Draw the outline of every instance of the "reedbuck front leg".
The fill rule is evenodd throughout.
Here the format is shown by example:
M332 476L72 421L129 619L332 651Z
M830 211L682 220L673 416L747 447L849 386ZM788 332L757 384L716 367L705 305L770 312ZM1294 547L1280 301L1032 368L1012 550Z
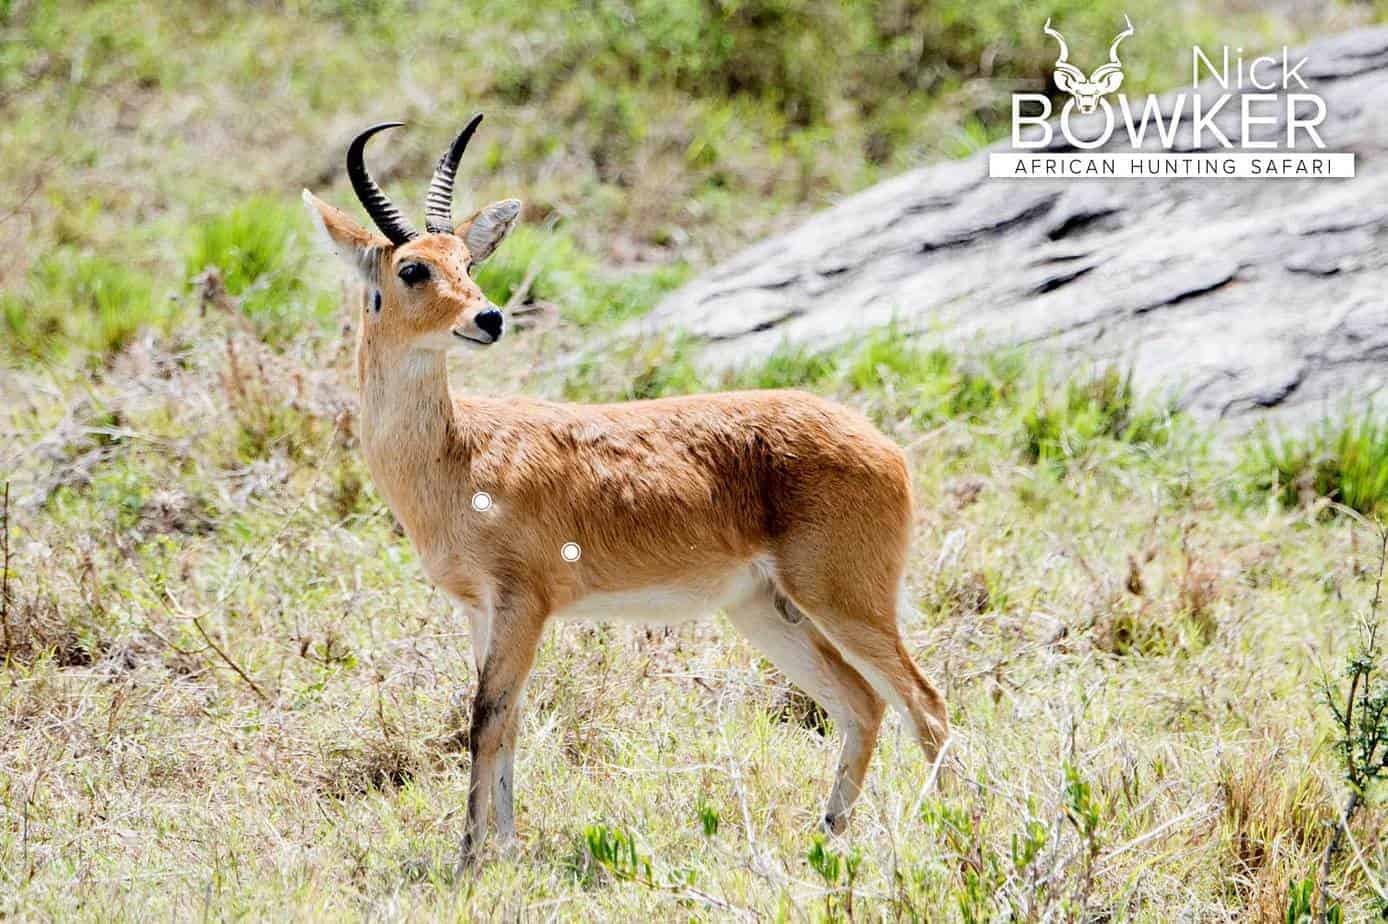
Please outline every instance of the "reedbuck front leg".
M489 642L481 667L473 707L470 732L471 768L466 829L462 842L462 860L465 865L476 860L486 836L490 811L495 806L498 832L503 843L515 838L512 776L521 702L545 623L545 614L539 605L502 593L490 620Z

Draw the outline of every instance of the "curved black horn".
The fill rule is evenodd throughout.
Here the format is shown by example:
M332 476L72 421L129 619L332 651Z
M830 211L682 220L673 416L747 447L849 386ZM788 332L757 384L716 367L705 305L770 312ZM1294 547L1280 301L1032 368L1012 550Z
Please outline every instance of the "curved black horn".
M483 117L479 112L470 120L438 162L426 198L426 229L432 233L454 233L451 214L454 180L461 158Z
M399 245L418 237L418 233L391 202L369 174L364 161L364 150L366 142L375 134L386 129L401 126L401 122L387 122L374 125L364 131L353 140L347 152L347 171L357 197L381 232L394 244Z

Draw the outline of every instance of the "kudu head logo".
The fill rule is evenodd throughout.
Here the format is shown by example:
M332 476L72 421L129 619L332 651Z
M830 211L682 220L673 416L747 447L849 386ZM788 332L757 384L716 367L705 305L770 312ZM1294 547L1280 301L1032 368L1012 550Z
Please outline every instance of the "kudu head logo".
M1049 18L1042 30L1054 38L1060 46L1060 55L1055 64L1054 79L1056 86L1073 97L1081 113L1089 114L1095 111L1102 97L1118 90L1123 80L1122 65L1118 57L1118 45L1127 37L1135 32L1130 20L1125 14L1126 29L1116 36L1111 45L1109 62L1102 65L1087 77L1080 69L1068 62L1068 47L1062 35L1051 28Z

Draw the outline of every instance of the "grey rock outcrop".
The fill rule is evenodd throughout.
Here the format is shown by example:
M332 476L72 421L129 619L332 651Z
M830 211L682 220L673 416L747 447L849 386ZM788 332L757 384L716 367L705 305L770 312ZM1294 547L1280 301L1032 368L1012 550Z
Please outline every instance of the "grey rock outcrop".
M1388 299L1384 292L1388 237L1388 27L1335 36L1292 53L1310 60L1299 72L1328 107L1321 131L1328 151L1354 152L1358 171L1354 179L989 179L986 155L917 169L846 199L788 233L765 240L671 294L642 323L661 330L682 329L701 341L701 362L727 366L770 353L785 343L828 348L890 321L931 342L967 350L1019 344L1131 367L1140 385L1165 391L1199 417L1243 419L1269 411L1304 420L1371 396L1388 384ZM1187 119L1175 147L1194 151ZM1201 95L1216 95L1224 89L1202 84ZM1175 93L1161 98L1168 113Z

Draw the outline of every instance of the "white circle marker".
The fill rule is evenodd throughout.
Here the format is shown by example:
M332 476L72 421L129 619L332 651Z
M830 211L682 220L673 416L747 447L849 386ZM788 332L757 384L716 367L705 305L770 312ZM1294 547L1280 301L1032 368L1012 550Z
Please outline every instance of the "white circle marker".
M561 555L565 561L573 563L578 560L582 553L580 546L574 542L566 542L561 548Z
M491 508L492 504L492 499L490 495L485 492L478 492L473 495L471 502L473 509L479 512L483 512Z

